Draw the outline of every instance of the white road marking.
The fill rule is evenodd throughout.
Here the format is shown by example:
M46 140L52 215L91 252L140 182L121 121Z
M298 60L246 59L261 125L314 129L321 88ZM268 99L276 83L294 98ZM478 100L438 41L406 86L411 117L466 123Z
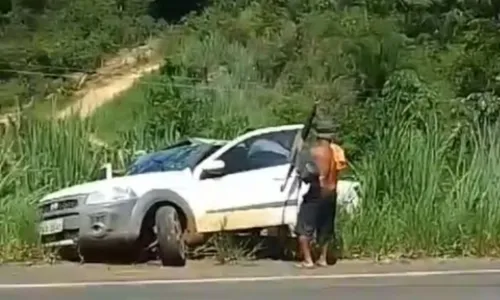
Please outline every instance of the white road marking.
M193 279L170 279L158 280L112 281L90 282L82 282L36 283L0 284L0 290L15 289L36 289L59 288L80 288L91 287L114 286L129 286L152 285L194 284L223 283L248 282L260 282L298 280L315 280L338 279L386 278L393 277L417 277L438 276L461 275L496 274L500 274L500 269L477 269L473 270L458 270L436 271L422 271L402 272L380 273L337 274L317 275L274 276L250 277L205 278Z

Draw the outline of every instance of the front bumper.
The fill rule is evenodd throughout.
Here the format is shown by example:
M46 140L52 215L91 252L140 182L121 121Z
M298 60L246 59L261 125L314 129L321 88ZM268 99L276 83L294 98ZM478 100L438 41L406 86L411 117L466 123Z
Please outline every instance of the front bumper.
M100 205L85 205L85 195L72 197L78 201L73 207L62 205L60 203L67 203L69 199L56 199L43 203L40 208L42 212L42 222L50 222L59 224L56 230L41 233L42 245L49 247L69 246L90 247L104 247L119 246L132 243L136 241L139 235L139 229L131 227L131 221L133 209L137 201L137 199L104 204ZM52 206L61 209L46 209Z

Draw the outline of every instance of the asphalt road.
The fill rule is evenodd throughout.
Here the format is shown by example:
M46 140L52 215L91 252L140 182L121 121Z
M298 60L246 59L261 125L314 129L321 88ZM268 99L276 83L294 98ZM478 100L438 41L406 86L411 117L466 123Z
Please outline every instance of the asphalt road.
M47 299L56 300L60 299L87 300L105 299L136 300L144 299L157 300L174 299L191 300L222 299L235 300L275 299L300 300L308 299L327 300L342 298L352 300L403 300L407 299L446 300L498 300L500 293L500 275L480 275L431 276L420 278L387 278L336 280L320 279L306 279L283 281L212 283L140 285L76 287L72 288L51 288L4 290L0 292L0 299L24 300L29 299Z
M108 300L173 299L187 300L226 299L244 300L269 299L303 300L309 298L320 300L344 297L353 300L373 299L378 300L432 299L441 300L498 300L500 293L500 271L494 263L489 266L486 264L476 268L472 265L467 268L432 266L428 268L411 266L401 266L386 268L359 266L344 267L346 272L335 271L335 267L313 272L296 272L292 274L271 274L267 276L260 275L251 277L254 271L247 271L248 276L238 277L232 276L194 277L176 278L174 269L160 269L169 276L165 277L136 275L132 278L117 278L116 274L103 281L66 281L58 278L57 282L48 280L47 275L44 281L40 283L25 282L7 283L0 281L0 299L24 300L29 299L46 299L55 300L60 299L87 300L104 299ZM224 274L231 274L231 270L224 270ZM80 269L75 268L75 272L85 272ZM368 272L359 272L364 269Z

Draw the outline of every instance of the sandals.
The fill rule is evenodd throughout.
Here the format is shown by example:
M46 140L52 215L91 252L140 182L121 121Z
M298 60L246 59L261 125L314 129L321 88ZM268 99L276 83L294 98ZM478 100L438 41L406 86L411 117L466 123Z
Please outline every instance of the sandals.
M302 269L313 269L315 268L315 264L313 263L310 264L305 262L301 262L297 264L295 264L295 267Z
M329 267L328 263L326 262L318 262L317 260L317 262L309 264L310 263L302 262L295 264L295 267L302 269L313 269L316 267L325 268Z
M319 267L324 268L329 267L328 263L326 262L316 262L315 265Z

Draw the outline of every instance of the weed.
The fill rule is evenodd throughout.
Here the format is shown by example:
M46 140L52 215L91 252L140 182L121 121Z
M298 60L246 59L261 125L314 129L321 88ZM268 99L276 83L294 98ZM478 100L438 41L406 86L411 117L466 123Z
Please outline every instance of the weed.
M193 250L190 254L191 257L211 257L215 259L218 264L231 264L254 260L257 254L262 248L262 242L257 239L246 236L238 236L235 234L224 230L224 221L221 226L221 231L212 235L202 246L193 249Z

